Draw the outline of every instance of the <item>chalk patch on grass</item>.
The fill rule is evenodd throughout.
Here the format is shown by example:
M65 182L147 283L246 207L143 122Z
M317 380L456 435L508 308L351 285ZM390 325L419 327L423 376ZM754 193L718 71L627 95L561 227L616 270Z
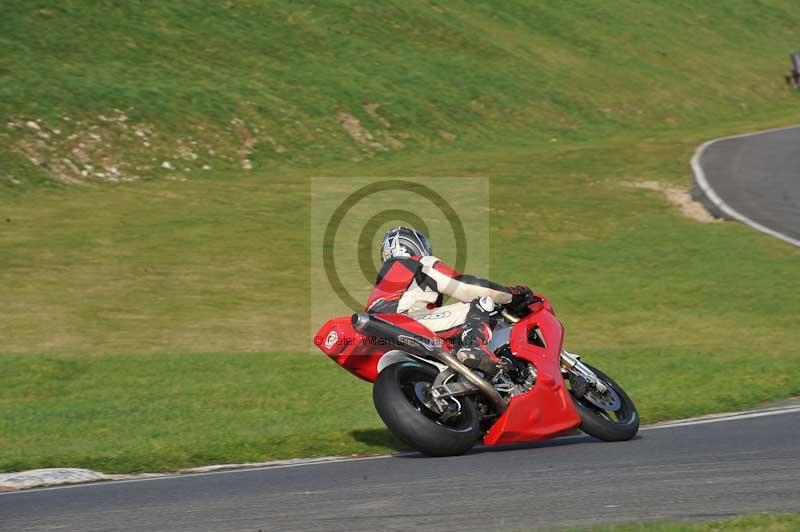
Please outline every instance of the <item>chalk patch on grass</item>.
M383 127L387 129L391 129L391 125L389 121L377 113L377 111L381 106L381 104L373 103L366 103L362 106L369 116Z
M696 221L703 223L714 223L720 221L715 218L698 202L693 199L688 191L678 187L675 187L654 181L639 181L637 182L627 183L628 186L661 192L667 201L679 207L683 215Z
M375 140L373 136L367 129L363 127L359 119L353 115L343 111L339 111L337 115L340 125L347 133L359 146L370 149L382 151L388 149Z
M257 128L253 128L253 132L251 133L250 129L242 119L236 118L230 120L235 129L237 134L240 139L240 146L237 151L240 163L242 169L247 170L253 170L253 165L250 158L258 141L253 134L258 132Z

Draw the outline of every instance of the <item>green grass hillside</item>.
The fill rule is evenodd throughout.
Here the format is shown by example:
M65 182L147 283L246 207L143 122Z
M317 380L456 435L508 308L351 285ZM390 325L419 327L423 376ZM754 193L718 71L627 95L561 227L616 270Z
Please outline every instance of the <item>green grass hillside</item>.
M0 471L70 464L122 472L302 455L384 451L395 446L373 411L368 387L310 351L310 264L311 176L490 176L491 276L507 283L527 282L551 297L568 330L568 344L617 378L636 400L646 421L743 407L800 393L800 352L793 334L800 325L800 251L734 223L701 223L685 215L662 191L632 186L646 182L679 195L689 187L687 163L697 143L726 134L800 122L800 98L784 85L788 53L799 46L800 4L784 0L565 2L261 2L29 2L6 0L0 6L0 403Z
M782 81L788 52L796 45L796 2L736 0L724 3L687 1L555 2L402 2L372 3L339 1L304 3L253 1L207 2L33 2L6 0L0 8L0 113L4 117L2 144L5 177L28 183L38 177L106 180L190 173L213 177L251 164L257 172L278 176L287 165L324 173L332 163L434 151L446 152L548 143L551 139L588 142L632 128L659 131L706 125L782 110L790 102ZM41 120L42 132L24 127L30 121ZM342 124L364 131L354 139ZM40 162L38 170L25 163L30 157ZM173 173L161 167L165 161L177 168Z

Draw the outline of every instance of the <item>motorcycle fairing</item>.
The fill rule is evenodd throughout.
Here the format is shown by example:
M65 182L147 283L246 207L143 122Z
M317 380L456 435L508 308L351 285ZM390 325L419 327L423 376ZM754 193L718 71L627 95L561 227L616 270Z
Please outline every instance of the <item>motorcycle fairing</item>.
M329 320L321 327L315 338L315 345L343 368L360 378L369 382L374 382L378 375L378 364L381 358L386 352L397 349L397 345L370 338L356 331L352 326L350 317L340 317ZM381 318L422 336L435 339L436 335L417 321L405 315L399 314L375 314Z
M525 393L511 399L507 409L499 419L492 425L483 438L484 444L493 445L526 442L549 438L579 426L581 421L566 387L561 373L560 360L563 338L563 328L555 316L548 311L539 311L527 317L514 327L511 334L510 347L515 356L533 364L537 371L537 380L533 387ZM544 348L530 343L528 340L531 330L537 327L541 331L540 335L546 340Z
M511 399L505 412L492 425L484 436L483 441L486 445L493 445L526 442L549 438L579 426L581 422L561 374L560 361L564 330L546 299L531 306L532 313L514 325L511 334L510 347L515 356L526 360L534 365L537 371L537 381L530 390ZM380 345L355 330L352 326L350 316L330 319L320 329L315 338L316 346L342 367L362 379L373 383L377 378L379 361L386 352L396 349L396 345ZM418 322L407 316L399 314L379 314L381 318L422 336L436 338L435 334ZM529 342L530 331L535 327L539 328L545 347L540 347Z

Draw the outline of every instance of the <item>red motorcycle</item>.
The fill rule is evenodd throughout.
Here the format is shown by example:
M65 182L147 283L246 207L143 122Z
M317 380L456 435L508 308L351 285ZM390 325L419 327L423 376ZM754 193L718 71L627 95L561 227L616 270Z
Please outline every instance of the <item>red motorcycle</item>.
M441 338L410 317L398 314L375 314L361 313L329 320L318 332L314 342L325 354L351 373L374 384L373 399L379 415L393 434L420 452L435 456L455 455L467 452L482 436L484 444L491 445L525 442L549 438L577 428L601 440L610 441L629 440L636 435L639 425L638 413L632 401L621 387L608 376L562 348L564 330L548 301L539 295L519 318L504 310L494 330L489 346L503 363L499 372L490 378L465 366L453 354L453 340Z

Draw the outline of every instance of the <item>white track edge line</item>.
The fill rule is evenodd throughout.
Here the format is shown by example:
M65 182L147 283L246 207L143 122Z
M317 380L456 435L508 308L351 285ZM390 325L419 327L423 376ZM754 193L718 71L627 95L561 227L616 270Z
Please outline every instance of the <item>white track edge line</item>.
M261 466L249 468L224 470L196 473L175 473L152 477L102 481L37 488L33 487L12 492L0 493L0 497L17 494L65 489L105 486L113 484L140 482L193 477L283 469L307 466L391 458L399 456L408 456L418 454L414 452L400 452L391 454L361 457L346 457L323 460L312 458L294 463L271 466ZM800 405L795 406L779 407L735 413L712 414L708 416L665 422L642 427L639 431L674 428L697 425L740 420L784 414L800 412ZM556 438L551 441L574 438L575 434Z
M706 418L689 419L680 421L668 422L642 427L639 431L654 430L672 428L677 428L689 426L729 421L735 421L754 418L770 416L791 413L800 412L800 406L793 406L783 408L760 411L742 412L744 413L714 416Z
M407 453L395 453L383 455L333 458L329 460L308 459L291 464L283 464L272 466L262 466L238 469L229 469L197 473L167 473L163 475L150 477L112 480L102 480L91 482L43 487L22 488L16 491L0 493L0 497L10 495L33 492L77 488L105 486L115 484L154 481L182 478L196 477L270 470L285 469L304 466L361 461L390 458L396 456L401 456ZM412 451L406 454L417 454Z
M690 162L696 182L703 192L719 209L732 218L752 228L796 246L800 247L800 240L794 238L767 227L755 221L735 210L717 195L709 183L702 168L700 160L706 149L716 143L724 141L784 131L799 128L800 125L791 126L723 137L705 142L698 147Z

